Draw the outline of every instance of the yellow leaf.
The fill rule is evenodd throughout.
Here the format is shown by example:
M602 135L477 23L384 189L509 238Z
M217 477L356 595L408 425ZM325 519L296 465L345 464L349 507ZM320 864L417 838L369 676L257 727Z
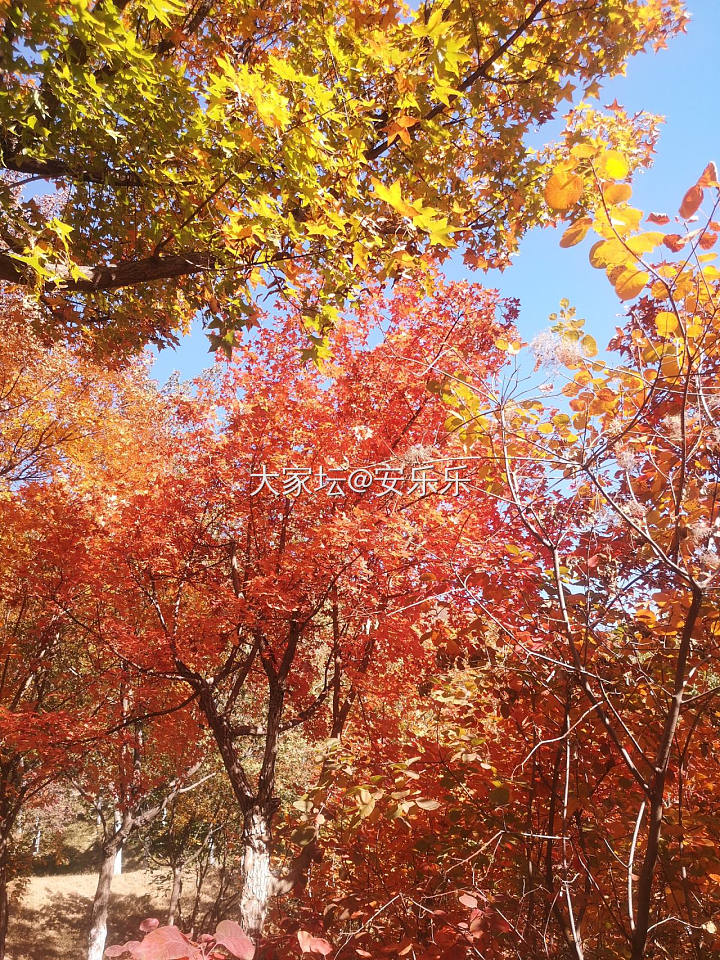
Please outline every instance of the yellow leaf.
M655 318L656 327L659 335L666 338L674 335L678 328L678 320L674 313L667 311L659 311Z
M629 169L628 164L624 156L618 150L609 150L600 157L598 164L598 171L603 178L619 180L623 179L628 175Z
M611 208L612 223L617 227L622 224L623 229L618 232L625 233L638 228L642 217L642 211L636 208L626 206L621 208L615 207Z
M610 240L598 241L591 249L589 255L589 259L592 266L598 268L606 268L625 263L632 258L628 251L618 239L612 239Z
M567 248L575 245L583 240L593 222L588 218L582 218L569 226L565 231L560 241L560 247Z
M558 210L564 210L574 205L582 196L584 188L582 178L578 175L563 169L558 169L553 173L545 187L545 199L551 207Z
M375 178L371 176L371 181L375 192L380 199L386 202L397 211L403 215L411 218L417 215L418 211L407 203L402 197L400 184L399 180L394 181L389 188L385 186Z
M597 345L595 339L589 335L584 335L581 340L581 345L587 356L592 357L596 356L598 351Z
M538 432L544 435L550 435L553 431L553 426L548 423L543 423L538 426Z
M578 159L587 159L596 155L598 148L588 143L580 143L572 147L570 151L570 155Z
M352 254L353 266L359 266L363 269L367 269L367 258L365 248L363 244L359 242L354 242L352 250Z
M450 247L456 245L451 234L458 228L453 225L448 223L447 218L440 218L429 222L425 228L431 243Z
M626 243L632 252L636 254L641 255L650 251L663 242L665 234L655 231L649 231L627 239Z
M621 270L616 278L612 281L616 292L621 300L625 300L632 299L638 295L644 287L650 278L648 273L628 268Z
M604 190L604 195L606 202L613 204L623 202L628 200L632 194L632 189L630 185L626 183L613 183L606 186Z

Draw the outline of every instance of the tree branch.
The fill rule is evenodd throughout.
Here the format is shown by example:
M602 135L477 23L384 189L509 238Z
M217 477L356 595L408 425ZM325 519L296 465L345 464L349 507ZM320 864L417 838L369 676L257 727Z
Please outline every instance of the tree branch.
M77 279L63 278L61 282L46 282L46 291L61 290L68 293L77 292L91 292L117 289L122 287L209 271L217 266L219 260L215 254L205 251L187 251L182 253L160 257L151 257L92 267L80 266L83 276ZM0 251L0 280L23 286L31 286L33 281L32 271L24 269L20 261L6 253Z

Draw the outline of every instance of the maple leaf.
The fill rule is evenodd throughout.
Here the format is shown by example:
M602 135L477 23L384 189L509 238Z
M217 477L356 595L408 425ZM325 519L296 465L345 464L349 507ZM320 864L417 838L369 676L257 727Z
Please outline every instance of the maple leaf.
M321 283L338 317L364 288L353 249L362 235L367 274L375 281L395 271L397 238L387 225L368 171L388 183L390 205L405 218L426 209L439 221L452 201L453 241L442 227L425 233L414 267L427 273L454 242L462 242L467 261L506 266L521 235L546 219L539 203L543 178L529 175L528 155L517 147L532 124L539 128L579 88L594 96L602 79L623 71L629 57L685 28L680 0L653 0L577 10L553 30L561 9L547 17L548 0L524 8L511 0L403 11L399 4L341 2L311 6L268 0L261 8L152 0L120 4L113 18L86 0L59 7L31 3L8 34L8 61L23 66L8 73L0 114L4 135L0 161L12 175L38 177L59 187L39 205L34 197L5 193L0 201L5 232L13 242L0 253L0 280L35 297L45 335L55 341L92 335L97 352L116 357L141 350L146 343L171 344L206 305L211 287L222 335L237 328L237 299L259 306L265 281L282 297L302 305L304 284L295 283L299 262L310 283ZM598 144L643 143L644 119L627 117L617 106L612 132L599 116L585 115L587 132ZM525 211L508 223L503 196ZM394 189L401 168L408 203ZM38 89L53 89L52 102L37 96ZM567 120L566 133L573 136L577 115ZM261 58L238 48L238 36ZM141 216L135 202L138 190L144 193ZM27 49L43 50L43 57L26 57ZM49 311L46 296L62 302ZM489 146L488 130L499 131Z

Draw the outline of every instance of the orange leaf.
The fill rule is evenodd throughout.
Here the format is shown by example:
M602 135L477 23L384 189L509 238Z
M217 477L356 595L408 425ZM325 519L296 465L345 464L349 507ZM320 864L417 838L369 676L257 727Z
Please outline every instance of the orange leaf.
M715 164L712 160L706 167L700 177L697 183L701 188L708 187L718 186L718 172Z
M674 252L678 252L683 246L686 240L678 234L668 234L663 241L664 245Z
M569 226L565 231L560 241L560 247L567 248L575 245L583 240L593 222L588 218L582 218Z
M686 219L694 215L702 203L703 197L703 188L697 183L686 192L679 210L680 216Z
M628 200L632 194L632 189L630 185L626 183L613 183L607 185L604 190L605 199L608 203L613 204L622 202Z
M553 173L545 187L545 199L551 207L558 210L564 210L574 205L581 198L584 188L582 178L578 175L560 168Z
M623 269L613 281L616 292L621 300L625 300L632 299L640 293L649 279L648 273L631 269Z

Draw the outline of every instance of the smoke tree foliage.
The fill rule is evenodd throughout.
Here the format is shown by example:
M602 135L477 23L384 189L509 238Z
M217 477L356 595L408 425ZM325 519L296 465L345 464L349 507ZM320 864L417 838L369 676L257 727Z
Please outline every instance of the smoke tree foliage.
M495 319L498 298L468 284L439 285L432 301L410 286L393 301L394 318L380 345L360 350L370 309L338 334L332 380L296 366L299 332L292 316L285 333L267 332L217 378L198 384L198 395L178 397L172 437L158 444L150 483L139 488L107 466L102 520L85 532L83 562L57 555L52 562L64 571L56 600L74 624L110 660L139 677L143 688L165 697L165 710L190 708L209 735L223 763L243 826L240 919L253 939L261 937L271 896L291 892L319 853L315 836L305 836L284 872L274 870L273 826L279 807L277 772L289 734L299 726L310 743L340 738L357 710L392 729L393 713L386 704L390 689L417 685L432 664L410 625L428 613L427 600L448 589L440 567L453 542L448 531L463 524L462 504L453 510L454 483L444 474L453 440L444 437L445 406L426 386L438 353L461 366L466 356L489 371L502 360L492 341L512 327ZM384 488L340 488L333 476L355 467L383 469L397 476ZM490 499L473 513L491 525L494 506ZM431 458L432 483L427 483L417 465ZM398 472L408 487L406 496L394 490Z
M49 351L27 330L27 306L15 294L3 293L0 340L0 624L0 908L0 957L3 953L8 920L7 885L13 871L16 829L26 804L39 802L44 788L62 782L64 770L88 747L81 739L98 731L89 717L106 698L100 665L55 600L60 573L52 558L59 556L81 562L91 491L103 482L105 455L111 449L117 466L122 460L128 479L143 474L143 461L134 446L146 417L160 413L156 390L150 388L141 363L118 372L109 371L59 344ZM63 515L64 533L60 533L54 519Z
M98 882L86 929L88 959L183 960L295 956L601 960L716 957L720 867L717 850L720 528L720 353L718 169L708 162L673 212L644 212L633 205L633 174L651 163L657 118L592 107L602 82L646 46L660 47L686 23L680 0L511 0L412 5L383 0L220 2L169 0L8 0L0 5L0 307L0 959L4 955L24 817L77 794L107 817L97 855ZM563 223L562 248L588 242L589 269L603 269L626 314L603 352L565 299L547 331L526 345L515 327L519 306L476 284L444 281L440 267L456 246L470 267L506 266L526 229ZM141 923L137 939L106 945L114 859L131 837L173 871L166 911ZM192 384L157 386L138 350L171 342L199 316L226 358ZM525 140L568 102L557 143L530 150ZM183 877L202 859L193 909L182 904ZM209 850L218 848L224 864L211 872Z
M446 553L425 539L434 561L427 574L439 589L425 591L417 621L404 623L404 634L426 643L451 677L433 686L392 686L396 717L388 729L387 686L375 685L381 701L326 754L320 776L295 806L296 835L319 837L325 854L313 867L313 886L297 889L277 932L279 949L290 950L295 928L301 950L330 955L350 945L360 957L382 953L428 958L542 956L642 958L660 954L712 957L717 913L714 797L718 777L712 751L716 730L717 523L717 299L720 274L712 258L719 230L717 173L711 163L687 192L676 217L634 209L623 155L588 142L577 146L572 167L558 170L546 186L548 203L568 221L563 246L596 232L589 261L604 270L629 312L604 359L568 304L532 348L545 381L541 398L528 395L515 360L524 346L509 326L494 342L509 358L505 369L474 371L473 351L438 353L423 388L446 407L444 429L476 463L462 533ZM578 179L572 199L555 193L557 182ZM414 295L400 292L397 302L407 315ZM494 522L486 512L489 494L500 504ZM544 397L551 388L565 398L559 406ZM504 519L502 539L490 532Z
M484 578L458 570L458 582L494 635L492 650L502 649L503 671L498 680L495 652L483 669L437 700L451 725L446 744L425 744L410 787L436 798L439 809L420 856L430 851L421 887L402 859L395 866L404 884L396 893L405 910L429 913L440 904L447 943L475 943L485 956L525 955L610 956L713 956L717 912L714 796L718 778L711 745L717 734L718 516L718 301L720 274L716 265L718 187L716 166L711 162L684 196L677 216L634 209L623 156L580 142L572 162L556 171L546 189L548 201L569 222L561 244L576 244L591 229L598 238L588 252L592 266L603 269L629 310L604 359L566 302L551 331L531 344L549 388L566 398L560 407L529 395L517 373L495 388L469 372L463 395L446 387L452 428L465 437L470 450L487 464L487 486L505 498L508 514L523 525L524 535L506 544L507 559L530 584L522 605L508 584L509 610ZM520 353L520 340L498 342L511 357ZM478 837L475 852L466 850L467 830Z

